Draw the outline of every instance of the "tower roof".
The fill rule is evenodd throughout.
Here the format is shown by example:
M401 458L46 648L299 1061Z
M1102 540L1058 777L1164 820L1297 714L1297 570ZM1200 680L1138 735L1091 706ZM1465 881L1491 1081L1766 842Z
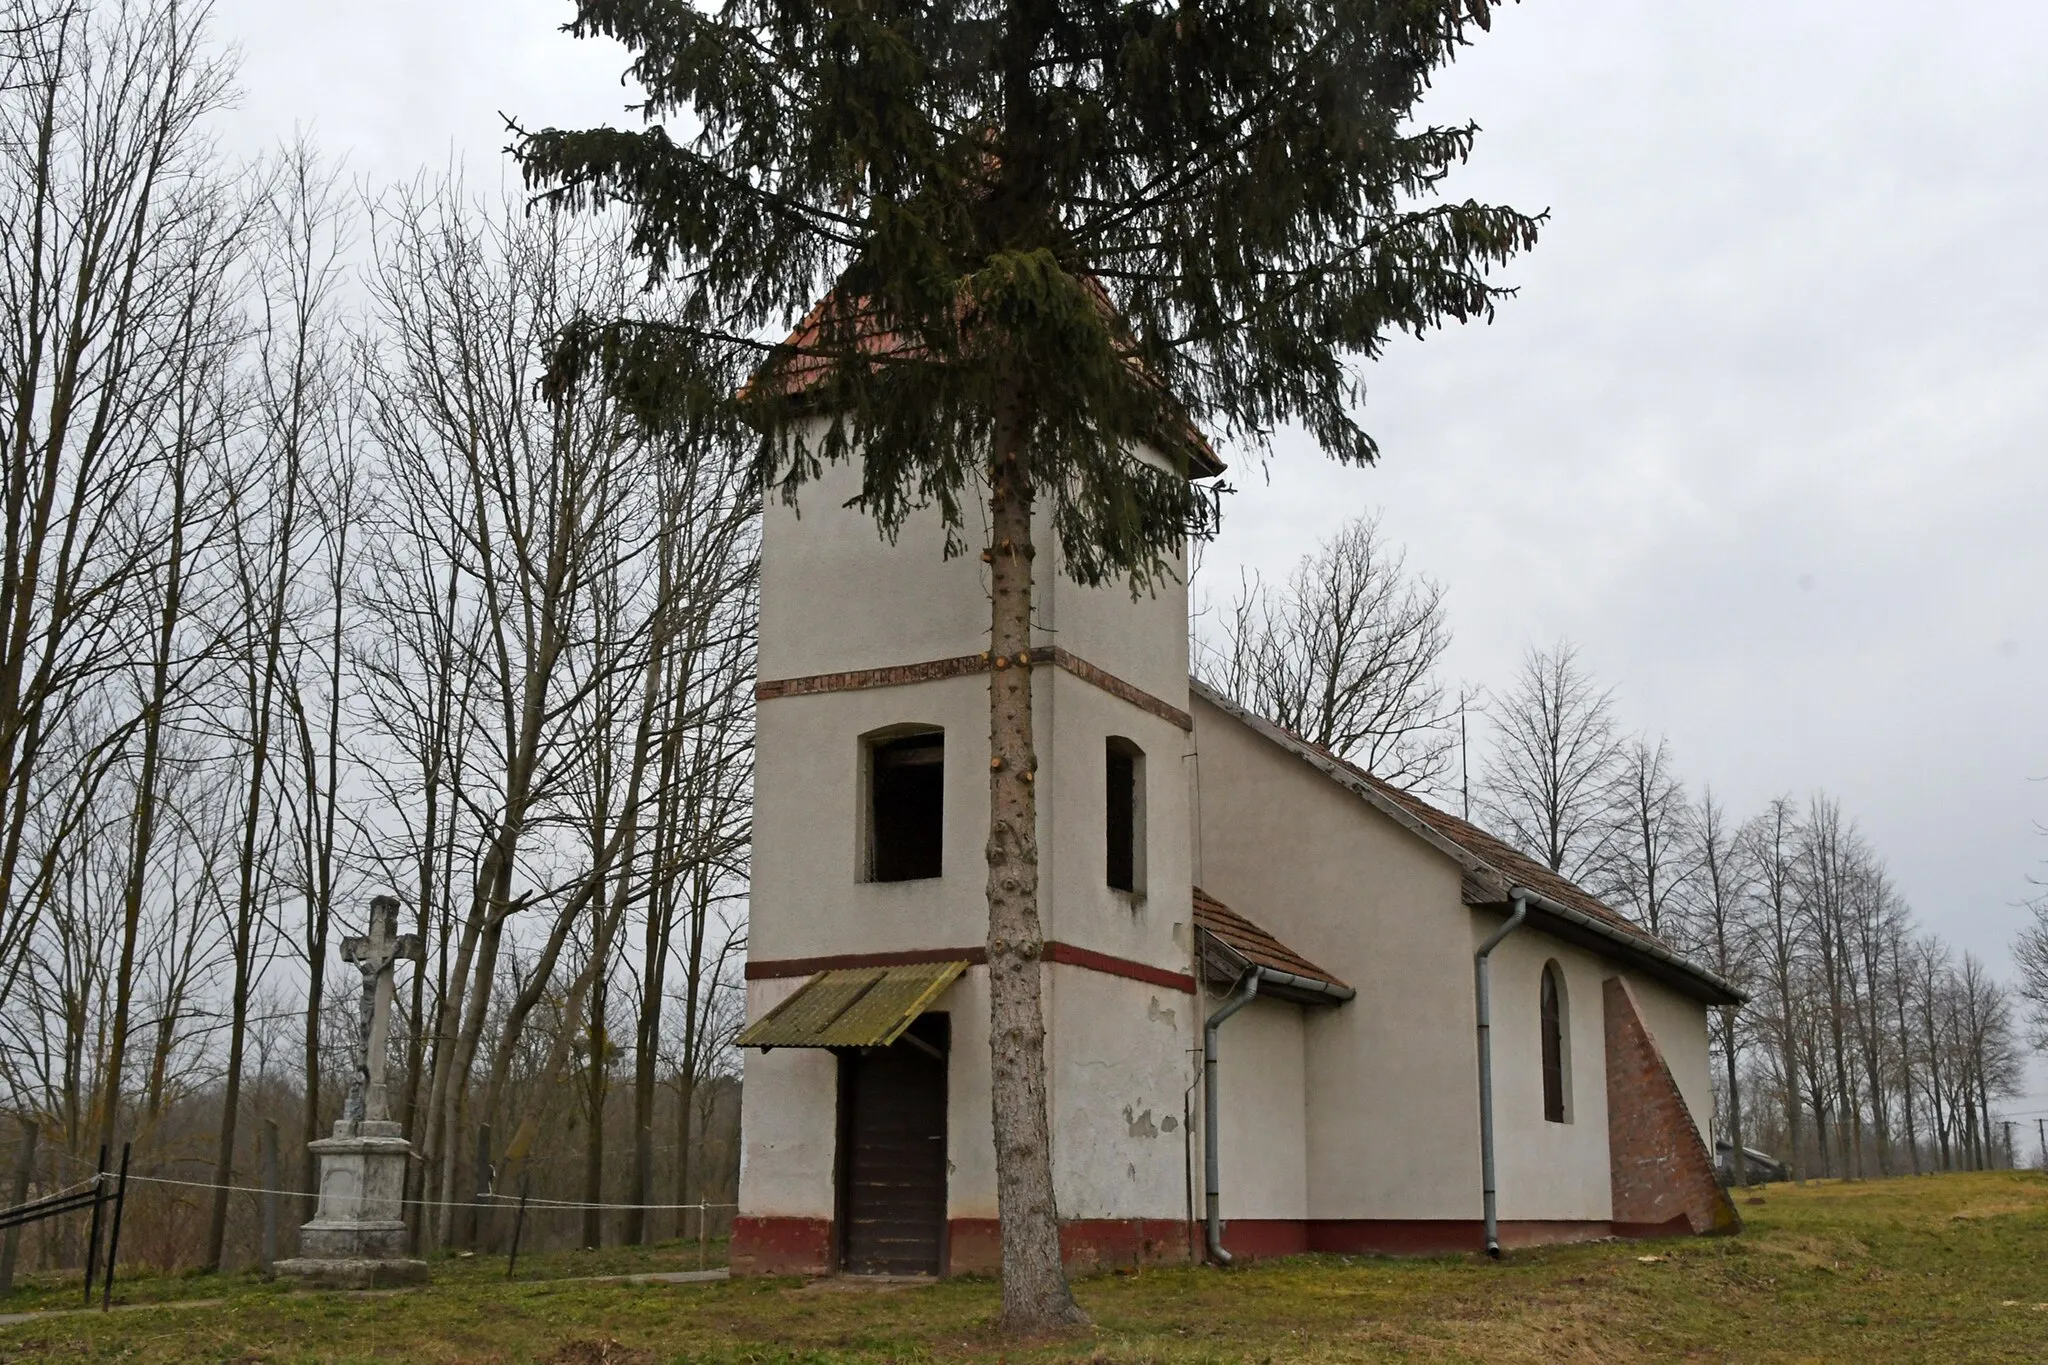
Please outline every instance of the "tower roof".
M792 398L808 395L824 384L842 354L838 346L826 343L828 333L843 326L852 348L880 362L922 359L921 345L889 327L880 314L863 299L848 303L835 287L811 309L750 379L742 394L767 385ZM1189 478L1219 477L1227 468L1206 436L1178 402L1143 365L1131 348L1125 347L1126 364L1160 393L1172 417L1157 438L1166 454L1184 459ZM1091 276L1083 280L1099 308L1122 333L1126 331L1105 288Z

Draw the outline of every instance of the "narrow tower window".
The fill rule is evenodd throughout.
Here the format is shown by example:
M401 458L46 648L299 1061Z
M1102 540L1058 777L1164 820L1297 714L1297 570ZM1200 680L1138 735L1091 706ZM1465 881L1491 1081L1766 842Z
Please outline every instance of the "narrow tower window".
M1109 887L1134 894L1143 891L1144 863L1144 759L1142 750L1126 738L1110 737L1106 742L1106 877Z
M869 879L875 881L903 881L942 876L944 761L943 732L927 732L872 742L869 747L868 818Z
M1545 965L1541 980L1540 1007L1541 1057L1545 1120L1557 1123L1569 1123L1569 1056L1566 1035L1566 1008L1562 975L1557 963L1553 961Z

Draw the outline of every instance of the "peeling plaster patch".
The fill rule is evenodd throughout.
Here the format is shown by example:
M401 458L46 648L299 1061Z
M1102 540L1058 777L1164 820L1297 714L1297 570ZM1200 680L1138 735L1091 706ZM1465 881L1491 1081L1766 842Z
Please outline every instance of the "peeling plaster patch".
M1192 944L1188 922L1177 921L1172 924L1171 934L1173 943L1183 951L1192 951Z
M1177 1029L1177 1013L1175 1009L1162 1007L1158 996L1154 995L1149 998L1148 1009L1148 1022L1157 1022L1163 1020L1169 1028Z
M1133 1117L1133 1108L1127 1105L1123 1111L1130 1137L1155 1138L1159 1135L1160 1129L1154 1121L1152 1112L1149 1108Z
M1160 1128L1162 1132L1172 1132L1176 1130L1178 1126L1178 1121L1175 1117L1168 1115L1160 1121Z

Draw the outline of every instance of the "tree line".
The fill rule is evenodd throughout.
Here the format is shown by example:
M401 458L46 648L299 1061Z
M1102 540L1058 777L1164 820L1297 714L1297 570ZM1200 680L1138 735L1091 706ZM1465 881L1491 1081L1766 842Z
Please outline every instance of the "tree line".
M287 1189L315 1188L309 1141L333 1124L347 1087L357 983L333 977L340 936L359 930L370 896L394 893L429 946L423 969L399 976L392 1101L423 1158L408 1193L423 1245L478 1237L477 1190L527 1182L554 1199L666 1206L732 1199L733 1060L749 834L757 508L728 427L646 424L596 381L542 384L553 341L575 318L675 308L634 263L617 219L564 217L469 194L455 175L388 187L352 186L305 140L249 161L220 150L216 117L234 96L232 66L202 3L10 0L0 31L0 374L7 396L0 613L0 1104L20 1120L14 1155L36 1189L73 1184L104 1145L133 1144L140 1185L123 1249L168 1267L247 1262L263 1127L283 1133ZM561 1238L669 1236L684 1215L585 1212ZM22 1265L76 1257L75 1228L45 1228L24 1242Z
M1370 514L1346 524L1275 585L1247 576L1225 601L1208 603L1198 624L1197 668L1206 679L1308 739L1402 787L1433 797L1593 894L1749 994L1748 1007L1717 1009L1712 1020L1717 1138L1778 1154L1796 1175L1862 1176L2010 1165L2017 1155L1995 1127L1993 1101L2018 1092L2027 1042L2013 989L1919 924L1872 844L1832 795L1776 796L1756 812L1730 812L1708 784L1687 783L1665 738L1632 733L1621 722L1614 692L1599 683L1571 641L1530 649L1504 686L1450 700L1441 665L1451 638L1444 586L1410 571ZM2036 922L2019 941L2020 993L2048 1020L2048 902L2036 902ZM1479 761L1468 765L1463 736L1468 709L1483 722Z

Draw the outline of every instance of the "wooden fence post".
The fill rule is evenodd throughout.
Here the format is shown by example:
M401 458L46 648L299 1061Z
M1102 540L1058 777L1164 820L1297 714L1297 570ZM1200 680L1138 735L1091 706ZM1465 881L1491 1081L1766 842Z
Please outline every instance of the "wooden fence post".
M92 1214L86 1252L84 1279L84 1301L89 1307L97 1271L105 1199L108 1153L108 1145L102 1144L99 1150L93 1187Z

